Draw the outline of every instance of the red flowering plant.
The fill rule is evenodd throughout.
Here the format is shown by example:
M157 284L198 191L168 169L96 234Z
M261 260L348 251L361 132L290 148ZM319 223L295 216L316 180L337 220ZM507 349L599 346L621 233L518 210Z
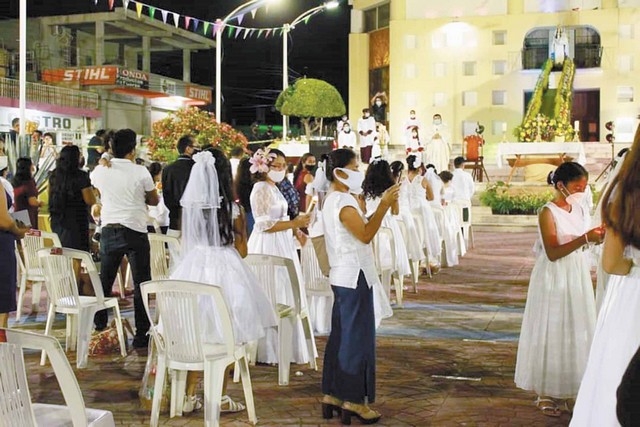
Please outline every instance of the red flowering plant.
M179 139L186 134L194 137L200 146L205 147L210 145L220 148L228 155L233 148L239 146L245 148L247 144L247 139L241 132L237 131L229 124L216 121L214 114L195 107L187 107L170 114L165 118L154 123L152 127L152 134L147 143L150 156L154 161L169 162L175 160L178 156L176 145Z

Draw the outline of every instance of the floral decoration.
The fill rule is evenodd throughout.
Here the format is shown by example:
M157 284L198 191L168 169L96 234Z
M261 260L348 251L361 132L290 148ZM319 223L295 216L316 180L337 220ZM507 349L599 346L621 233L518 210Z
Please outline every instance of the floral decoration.
M184 135L192 135L201 147L214 146L220 148L228 155L233 148L237 146L246 147L247 143L246 137L227 123L221 123L216 120L214 114L195 107L188 107L172 113L163 119L154 123L152 127L152 134L147 143L150 156L153 160L168 162L177 159L176 143Z
M254 174L257 173L267 173L269 170L269 162L276 158L276 153L270 153L268 148L264 149L258 149L254 154L249 160L250 165L250 173Z

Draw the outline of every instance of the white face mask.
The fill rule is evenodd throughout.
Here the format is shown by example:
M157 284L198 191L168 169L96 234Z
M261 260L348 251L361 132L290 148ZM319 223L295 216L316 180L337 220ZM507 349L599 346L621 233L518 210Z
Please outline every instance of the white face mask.
M433 122L434 125L440 125L442 123L441 119L434 119Z
M350 127L346 126L343 129L345 133L349 133L351 131Z
M561 192L565 197L565 199L569 204L574 205L580 205L582 202L584 198L585 194L584 192L580 192L570 193L569 192L567 188L563 186L560 190L561 190Z
M366 118L367 118L371 115L368 113L364 113L363 117Z
M342 183L348 187L350 192L356 194L360 194L362 191L362 184L364 180L365 176L363 172L344 168L335 168L333 173L335 178ZM337 175L335 171L341 171L347 175L347 178L343 178Z
M270 178L273 182L277 183L281 182L284 178L286 174L286 170L277 171L275 170L269 170L268 174L269 180Z
M382 102L381 101L377 101L374 103L378 106L381 106L382 104Z

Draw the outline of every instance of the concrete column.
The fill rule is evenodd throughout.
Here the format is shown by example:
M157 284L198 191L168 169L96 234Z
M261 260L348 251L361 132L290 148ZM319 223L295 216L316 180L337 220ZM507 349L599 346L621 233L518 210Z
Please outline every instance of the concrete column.
M367 33L355 34L349 34L349 99L348 114L354 130L358 119L362 116L362 109L369 106L369 37Z
M191 49L183 49L183 76L182 80L186 82L191 82L191 53L192 53Z
M143 36L142 39L142 52L143 56L142 67L142 71L149 72L150 72L150 37L148 36Z
M351 33L364 33L364 11L356 9L351 9Z
M103 65L105 60L104 55L104 21L95 21L95 50L94 65Z

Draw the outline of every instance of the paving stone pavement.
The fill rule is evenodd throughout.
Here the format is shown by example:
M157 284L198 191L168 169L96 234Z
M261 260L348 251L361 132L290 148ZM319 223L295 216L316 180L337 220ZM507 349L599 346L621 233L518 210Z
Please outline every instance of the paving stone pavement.
M569 413L556 418L543 416L534 406L534 395L516 388L513 381L517 343L530 272L534 261L532 251L535 233L499 233L475 232L475 245L455 268L444 269L432 278L421 275L417 295L408 286L404 296L404 308L394 310L394 317L385 320L377 333L377 400L374 406L383 414L380 426L567 426L570 419ZM277 366L258 365L250 369L260 426L340 426L340 419L322 420L320 410L322 357L327 337L317 336L320 370L314 371L303 365L292 365L290 385L282 388L277 385ZM118 426L143 426L149 424L149 411L141 407L138 394L147 354L131 350L127 356L92 356L87 369L75 370L75 353L68 354L83 392L87 407L112 410ZM38 366L39 354L26 354L33 401L59 403L63 401L50 368ZM203 411L188 416L169 419L168 414L161 414L161 426L203 426ZM12 326L32 330L44 330L44 305L38 313ZM228 426L250 426L245 412L221 415L221 424ZM242 386L229 382L229 393L235 400L242 400ZM56 334L62 338L64 322L58 317Z

